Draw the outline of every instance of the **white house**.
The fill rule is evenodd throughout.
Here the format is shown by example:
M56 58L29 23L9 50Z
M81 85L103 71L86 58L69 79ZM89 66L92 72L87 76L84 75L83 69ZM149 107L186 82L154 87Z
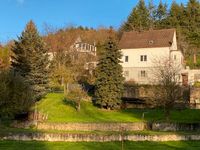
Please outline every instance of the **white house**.
M74 44L71 45L70 48L71 51L75 51L84 55L87 54L85 55L90 55L96 57L96 48L97 50L95 43L93 44L91 44L83 42L81 38L79 36L74 43ZM51 61L56 54L56 51L50 51L49 53L48 51L49 58Z
M96 52L97 48L95 42L92 44L87 43L82 41L82 40L79 36L75 41L70 47L69 51L66 51L66 53L71 53L72 58L73 56L74 61L80 61L80 60L86 64L83 67L87 70L91 71L92 70L96 67L97 61L97 57ZM53 59L56 55L57 52L55 51L50 51L49 53L48 51L49 59L49 60L53 60Z
M175 29L163 29L161 30L152 30L140 32L133 31L131 32L126 32L123 34L121 39L119 43L119 47L121 50L123 55L121 64L123 68L124 74L126 81L133 81L140 84L149 84L150 82L150 78L151 74L150 72L151 68L155 66L154 62L155 60L156 59L167 58L171 59L178 64L184 69L184 59L183 55L181 51L177 49L177 46L176 33Z

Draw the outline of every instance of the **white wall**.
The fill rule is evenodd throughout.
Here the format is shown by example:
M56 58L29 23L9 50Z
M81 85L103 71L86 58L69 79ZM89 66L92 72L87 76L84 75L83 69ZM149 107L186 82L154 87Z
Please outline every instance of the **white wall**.
M149 48L133 49L121 49L123 56L121 60L123 63L120 64L124 67L152 67L155 60L155 59L166 58L166 56L169 56L170 52L169 47L166 47L162 48ZM147 55L147 61L140 61L140 56L143 55ZM125 56L128 56L128 62L125 62Z
M177 50L177 43L176 36L176 32L174 32L173 40L172 45L171 44L170 50Z
M150 78L152 78L152 72L151 74L152 69L151 68L155 66L155 61L157 61L163 58L169 57L170 59L170 51L169 47L165 47L161 48L150 48L132 49L122 49L122 52L123 56L121 60L122 62L121 64L123 68L124 72L124 76L127 82L131 80L136 82L140 84L150 84ZM141 61L141 55L146 55L147 57L147 61ZM125 62L125 57L128 56L128 62ZM145 71L145 77L142 76L142 71Z
M172 51L170 52L171 60L173 60L176 64L180 65L180 66L183 70L185 68L184 63L184 59L183 55L181 51L179 51L175 50L177 51Z

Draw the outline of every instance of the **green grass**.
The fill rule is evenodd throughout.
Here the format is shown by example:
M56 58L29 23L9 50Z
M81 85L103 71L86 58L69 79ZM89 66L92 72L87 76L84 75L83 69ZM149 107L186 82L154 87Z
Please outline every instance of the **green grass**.
M165 121L164 116L163 110L159 109L130 109L115 111L109 111L100 109L96 107L90 102L88 102L82 101L81 105L81 109L78 113L75 108L69 104L67 104L64 100L64 95L60 93L49 93L44 99L39 102L37 106L39 111L45 114L48 114L48 122L55 122L59 123L70 122L131 122L152 121ZM189 122L187 123L196 122L200 122L200 110L194 110L186 109L184 110L174 110L171 112L170 121L175 122ZM145 111L145 116L143 121L142 116L142 115Z
M102 143L92 142L76 142L72 143L68 142L39 142L33 141L29 142L15 141L0 141L0 149L3 150L104 150L102 149L109 150L121 150L121 142L106 142ZM177 142L124 142L124 150L132 150L130 149L139 150L199 150L200 148L200 142L196 141L181 141Z

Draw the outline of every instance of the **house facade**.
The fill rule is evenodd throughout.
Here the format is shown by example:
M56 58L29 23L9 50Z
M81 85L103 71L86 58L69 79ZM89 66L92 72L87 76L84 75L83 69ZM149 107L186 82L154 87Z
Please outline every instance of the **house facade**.
M181 51L177 49L177 46L176 33L175 29L165 29L161 30L153 30L141 32L136 32L134 31L130 32L126 32L123 34L121 39L119 43L119 47L121 50L123 55L121 61L122 61L121 66L122 64L124 76L126 81L133 81L139 84L150 84L151 82L152 75L151 71L152 69L155 65L155 60L160 59L167 58L171 60L177 64L183 69L184 69L184 59L183 55ZM180 81L182 80L180 76Z
M95 43L94 44L90 44L82 41L82 40L79 36L74 43L70 46L70 51L72 52L76 52L83 55L90 55L96 57L96 48L97 50ZM49 59L52 60L56 53L56 51L50 51L49 53L48 51Z
M79 36L71 46L70 45L69 51L65 52L68 53L70 53L71 58L72 56L72 61L73 61L75 65L76 63L74 62L78 62L83 63L84 70L85 69L89 71L93 71L97 64L97 57L96 52L97 48L95 42L92 44L86 43L88 42L83 42L81 38ZM49 60L53 60L53 59L56 55L57 52L55 51L50 51L49 53L48 51L49 59Z

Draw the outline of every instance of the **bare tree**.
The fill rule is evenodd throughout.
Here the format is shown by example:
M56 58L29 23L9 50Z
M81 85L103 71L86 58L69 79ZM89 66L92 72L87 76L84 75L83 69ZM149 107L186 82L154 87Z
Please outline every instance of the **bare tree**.
M81 107L81 100L85 98L86 96L87 98L87 94L86 93L81 86L74 86L70 91L66 97L68 99L72 102L74 103L74 107L75 107L77 111L80 111Z
M154 64L154 66L152 70L151 71L155 89L155 93L154 91L156 101L160 104L159 105L164 107L165 116L168 121L170 114L170 109L173 108L174 102L180 100L182 96L181 93L181 86L180 81L181 67L180 65L173 61L169 58L163 58L161 59L157 59L153 62Z

